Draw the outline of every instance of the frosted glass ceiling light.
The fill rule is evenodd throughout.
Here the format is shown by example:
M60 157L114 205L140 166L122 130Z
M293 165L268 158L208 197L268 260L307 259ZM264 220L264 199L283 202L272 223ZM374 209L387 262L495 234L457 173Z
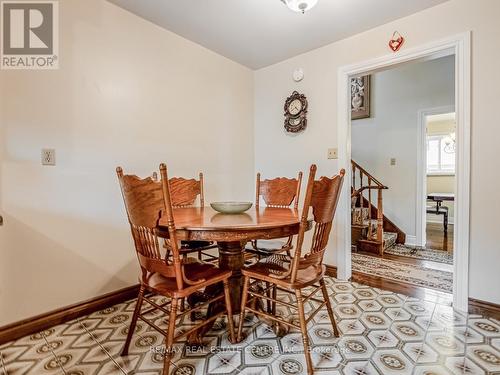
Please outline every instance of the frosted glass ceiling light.
M281 0L287 7L296 12L299 12L304 13L312 8L317 4L318 0Z

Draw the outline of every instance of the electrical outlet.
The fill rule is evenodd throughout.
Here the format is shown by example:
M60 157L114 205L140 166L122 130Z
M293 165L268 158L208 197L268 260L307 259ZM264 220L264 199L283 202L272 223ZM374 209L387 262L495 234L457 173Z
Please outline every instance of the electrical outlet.
M396 164L396 158L391 158L390 160L390 164L391 166L395 166Z
M336 148L332 148L328 149L328 159L338 159L338 149Z
M51 166L55 166L56 164L55 153L55 149L42 149L41 156L41 161L42 165Z

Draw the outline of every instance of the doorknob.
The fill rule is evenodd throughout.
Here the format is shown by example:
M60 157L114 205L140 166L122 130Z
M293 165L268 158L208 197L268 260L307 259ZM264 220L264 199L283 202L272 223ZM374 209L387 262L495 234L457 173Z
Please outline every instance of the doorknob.
M3 217L4 216L0 215L0 226L4 225L3 224Z

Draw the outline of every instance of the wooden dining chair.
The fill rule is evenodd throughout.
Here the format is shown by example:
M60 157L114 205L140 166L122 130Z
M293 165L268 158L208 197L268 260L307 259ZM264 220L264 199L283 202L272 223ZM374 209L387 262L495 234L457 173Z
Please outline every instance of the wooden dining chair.
M228 282L231 272L219 269L214 264L202 262L195 258L182 257L178 245L174 220L170 186L168 182L166 165L160 164L161 183L150 177L143 179L133 175L124 175L122 168L118 167L117 172L141 271L139 294L126 340L121 354L126 356L136 325L137 319L140 319L166 337L166 346L163 375L169 374L169 367L172 355L172 348L174 342L227 313L230 338L234 343L234 329ZM204 308L210 303L225 298L226 310L214 315L186 331L175 334L176 320L186 315ZM225 291L194 307L179 311L179 302L192 294L217 283L222 283ZM166 330L159 327L145 316L155 310L159 310L168 315L168 326ZM167 297L167 301L160 305L145 295L145 291ZM168 231L160 231L157 226L161 215L166 216L168 223ZM171 257L166 257L166 250L160 244L162 238L170 238ZM142 311L141 308L144 301L152 307Z
M200 207L204 207L204 176L200 171L198 180L194 179L189 179L182 177L173 177L169 179L169 183L170 187L172 204L173 208L190 207L195 207L197 200ZM213 262L218 261L218 257L207 252L208 250L217 248L217 245L211 241L183 241L181 243L180 253L184 255L192 253L197 253L198 259ZM168 239L165 243L166 247L169 248L169 242Z
M244 277L240 317L237 336L238 341L242 339L242 328L246 310L276 323L301 330L307 366L309 375L313 373L313 368L307 329L307 325L317 313L321 309L326 306L335 336L339 337L339 333L324 279L325 267L322 263L332 226L333 220L342 186L345 171L342 169L339 174L331 178L323 177L315 181L316 166L312 165L310 171L306 193L295 251L293 257L283 254L275 254L262 259L258 262L243 269L242 273ZM299 325L276 315L276 304L281 304L297 311L299 316ZM309 217L312 207L312 223L314 230L311 245L308 251L303 251L304 234L312 226ZM272 303L271 313L255 308L256 300L266 300ZM278 291L295 295L296 303L281 300L276 296ZM305 302L312 302L317 304L306 319L304 308ZM320 290L322 294L322 299L315 296ZM308 286L312 291L304 291ZM266 286L262 287L263 281Z
M299 172L297 178L292 179L283 177L271 179L261 180L261 175L257 172L256 183L256 194L255 205L258 210L260 203L261 197L267 207L284 208L290 208L293 203L293 208L297 210L299 199L303 173ZM293 235L284 241L276 240L255 240L250 242L249 246L246 247L246 251L255 254L260 259L275 253L279 253L286 252L289 256L292 245Z

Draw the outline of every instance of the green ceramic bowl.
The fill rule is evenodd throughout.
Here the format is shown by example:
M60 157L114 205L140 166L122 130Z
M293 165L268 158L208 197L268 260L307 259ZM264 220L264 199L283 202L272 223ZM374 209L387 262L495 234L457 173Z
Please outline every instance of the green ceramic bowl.
M252 207L252 203L250 202L214 202L210 204L213 209L218 212L226 214L237 214L242 213L246 211Z

